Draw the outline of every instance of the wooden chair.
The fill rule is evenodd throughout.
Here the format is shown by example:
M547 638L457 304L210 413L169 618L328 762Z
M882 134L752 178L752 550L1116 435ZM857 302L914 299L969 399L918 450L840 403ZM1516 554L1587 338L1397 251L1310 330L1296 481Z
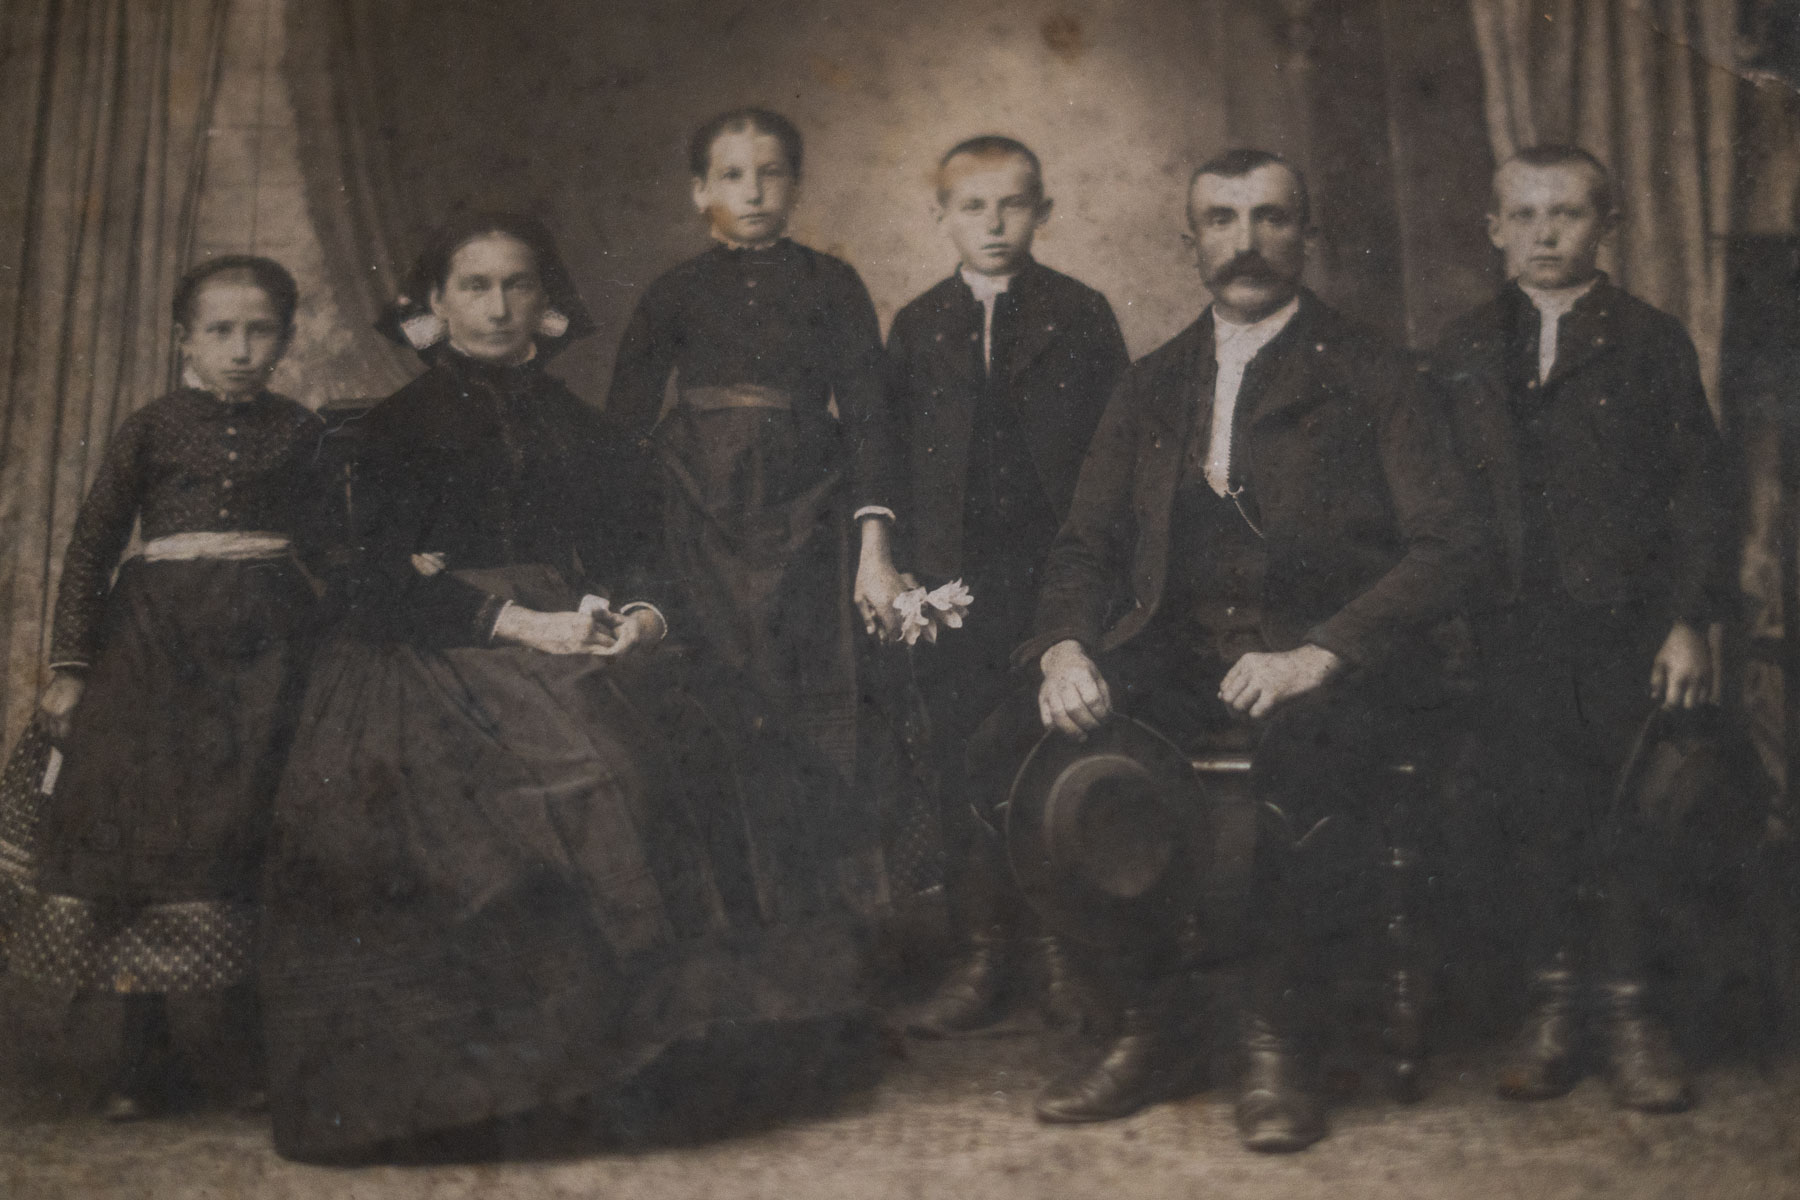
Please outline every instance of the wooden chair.
M1381 940L1381 1034L1386 1082L1394 1098L1408 1104L1420 1098L1426 1049L1424 972L1418 960L1417 927L1419 850L1414 839L1414 821L1423 791L1432 786L1435 774L1411 759L1390 761L1380 773L1390 792L1383 805L1380 895L1383 925ZM1230 750L1193 756L1190 763L1218 810L1215 867L1204 903L1205 910L1237 929L1245 921L1257 827L1255 804L1250 785L1252 761L1248 750Z

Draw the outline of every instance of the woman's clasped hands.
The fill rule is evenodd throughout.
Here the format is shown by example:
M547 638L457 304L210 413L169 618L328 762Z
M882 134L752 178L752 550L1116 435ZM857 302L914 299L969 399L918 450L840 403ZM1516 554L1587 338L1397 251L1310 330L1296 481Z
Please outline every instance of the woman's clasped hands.
M510 603L501 613L494 627L494 640L553 654L585 654L602 657L620 658L652 649L663 637L665 630L661 619L654 609L646 607L618 613L603 604L584 603L582 608L573 612L542 612Z

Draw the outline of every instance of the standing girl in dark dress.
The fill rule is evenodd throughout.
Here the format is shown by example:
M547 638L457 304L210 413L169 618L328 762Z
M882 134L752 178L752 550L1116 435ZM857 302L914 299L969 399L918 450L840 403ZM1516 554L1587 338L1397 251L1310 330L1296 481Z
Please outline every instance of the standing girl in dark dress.
M684 603L711 651L752 674L767 699L793 716L826 752L847 766L853 741L854 653L847 529L852 518L861 526L861 553L853 595L866 627L899 628L892 601L906 586L893 568L888 543L897 466L877 317L867 291L850 265L785 238L802 166L801 136L787 119L763 109L741 109L716 117L697 130L690 147L694 202L720 244L657 279L644 295L621 341L607 414L636 436L653 435L668 476L668 550ZM671 374L676 377L678 402L658 424Z
M67 763L41 824L39 866L11 952L10 970L23 982L67 992L116 995L124 1004L125 1046L106 1112L116 1120L143 1115L164 1093L159 1053L172 1038L203 1082L248 1087L253 1081L213 1035L253 1028L244 1011L266 816L291 729L316 597L295 555L318 544L329 493L314 470L324 426L302 405L262 389L291 339L298 291L289 272L268 259L234 256L211 260L181 281L173 306L186 365L183 387L136 412L116 432L78 517L61 577L52 647L54 678L41 702L53 737L63 740ZM141 529L142 551L118 567L135 524Z
M360 547L344 629L320 654L278 805L263 972L274 1134L279 1152L302 1159L369 1158L436 1134L612 1094L674 1047L690 1053L724 1029L742 1040L804 1032L795 1054L816 1059L862 1021L857 944L831 881L831 803L806 799L794 763L736 733L730 689L684 651L684 611L659 568L656 499L632 446L543 369L546 359L592 327L545 230L527 217L474 214L439 232L422 255L404 299L384 327L418 346L430 369L367 416L355 509Z

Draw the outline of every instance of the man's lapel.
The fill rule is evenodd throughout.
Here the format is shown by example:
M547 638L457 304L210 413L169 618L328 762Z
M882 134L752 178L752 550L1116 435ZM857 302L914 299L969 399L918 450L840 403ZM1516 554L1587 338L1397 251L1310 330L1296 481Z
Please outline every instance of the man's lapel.
M1043 277L1044 269L1029 259L1014 277L1005 296L1012 298L1007 345L1002 346L996 338L993 374L996 378L1015 379L1053 344L1060 332L1056 313L1052 310Z
M1327 349L1328 341L1321 339L1322 325L1320 303L1309 291L1302 291L1300 307L1290 322L1248 365L1239 394L1234 429L1241 431L1281 413L1319 401L1326 393L1316 385L1318 363Z
M1589 292L1559 322L1556 356L1549 377L1545 382L1546 390L1555 388L1568 378L1619 347L1617 292L1603 276Z
M1510 387L1514 369L1511 358L1522 341L1521 323L1533 315L1529 301L1516 286L1508 285L1469 322L1468 329L1454 344L1445 348L1442 356L1451 363L1456 374L1486 377L1503 390Z
M1210 419L1217 366L1216 362L1213 319L1209 308L1179 336L1184 342L1179 355L1171 359L1168 372L1152 391L1149 413L1153 420L1172 435L1183 436L1192 428L1208 426Z
M982 382L983 362L981 341L983 325L983 309L958 270L942 285L934 323L934 337L943 366L950 374L977 386Z

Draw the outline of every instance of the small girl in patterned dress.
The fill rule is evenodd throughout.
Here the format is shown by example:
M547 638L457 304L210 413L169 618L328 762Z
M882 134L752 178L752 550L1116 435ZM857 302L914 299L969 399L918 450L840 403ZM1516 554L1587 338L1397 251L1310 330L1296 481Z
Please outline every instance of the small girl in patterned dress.
M40 702L45 725L66 750L66 767L42 817L37 872L10 953L15 984L81 1004L123 1007L123 1042L103 1110L114 1120L145 1116L179 1093L180 1079L208 1094L254 1090L254 1021L247 1002L256 890L269 805L291 730L317 598L298 557L326 528L331 496L317 468L324 425L301 404L263 389L291 339L298 291L290 273L270 259L230 255L197 266L180 283L172 306L185 362L183 386L134 413L112 436L66 553L54 623L51 682ZM142 552L119 565L135 524L141 530Z

